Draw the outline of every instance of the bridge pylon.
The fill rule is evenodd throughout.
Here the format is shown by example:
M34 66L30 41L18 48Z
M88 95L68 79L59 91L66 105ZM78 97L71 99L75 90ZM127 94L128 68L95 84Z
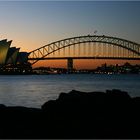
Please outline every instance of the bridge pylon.
M72 73L73 71L73 59L72 58L68 58L67 61L67 69L68 73Z

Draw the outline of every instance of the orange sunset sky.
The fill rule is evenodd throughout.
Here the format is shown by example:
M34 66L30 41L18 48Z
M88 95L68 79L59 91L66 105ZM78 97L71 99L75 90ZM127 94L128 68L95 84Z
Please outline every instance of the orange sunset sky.
M105 35L117 37L125 39L136 42L140 44L140 27L139 29L140 21L139 15L140 11L140 2L138 1L132 2L134 1L72 1L13 1L0 1L0 17L1 21L0 24L1 30L0 35L1 39L13 40L11 47L15 46L21 48L20 51L25 51L29 52L45 45L52 42L63 39L76 36L83 35L93 34L96 29L98 35ZM82 68L88 68L92 69L104 63L111 64L122 64L126 62L126 61L109 60L74 60L74 67L78 69ZM41 61L35 64L34 67L40 66L61 67L67 67L67 61L61 60L49 60L47 61ZM140 61L128 61L133 64L140 64Z

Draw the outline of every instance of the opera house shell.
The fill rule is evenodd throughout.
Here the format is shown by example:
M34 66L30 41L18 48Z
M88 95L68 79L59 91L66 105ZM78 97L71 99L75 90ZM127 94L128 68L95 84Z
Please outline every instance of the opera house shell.
M13 41L7 41L7 39L3 39L5 40L1 40L0 43L0 72L8 72L8 71L12 72L10 71L15 72L25 72L30 70L31 68L30 64L28 62L28 53L26 52L19 52L20 48L12 47L10 47L10 46L12 42Z

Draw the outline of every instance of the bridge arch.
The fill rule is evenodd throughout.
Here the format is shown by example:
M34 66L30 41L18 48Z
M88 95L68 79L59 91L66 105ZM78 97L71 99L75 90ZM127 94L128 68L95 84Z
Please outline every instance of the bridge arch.
M88 35L86 36L80 36L76 37L68 38L54 42L51 43L34 50L28 53L28 60L30 61L32 65L39 61L39 60L50 59L46 56L48 56L53 53L64 49L65 48L70 47L77 44L90 43L99 43L108 44L116 46L118 46L120 49L127 50L132 53L134 54L130 57L129 54L126 56L117 56L113 57L107 56L101 57L103 56L96 57L98 56L88 57L89 58L95 59L93 58L100 59L123 59L136 60L140 60L140 44L124 39L119 38L115 37L108 36L102 35ZM82 57L85 58L87 57ZM78 57L77 58L78 60Z

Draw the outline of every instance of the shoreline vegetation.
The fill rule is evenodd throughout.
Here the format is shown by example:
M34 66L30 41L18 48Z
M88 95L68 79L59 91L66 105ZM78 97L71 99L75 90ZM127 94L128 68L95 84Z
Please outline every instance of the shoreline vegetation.
M56 100L51 100L43 104L40 109L34 108L29 108L21 106L6 106L2 104L0 106L0 138L61 138L106 138L140 138L140 132L139 128L140 124L140 97L130 97L128 93L124 91L115 89L111 90L106 90L106 92L82 92L73 90L68 93L61 93Z

